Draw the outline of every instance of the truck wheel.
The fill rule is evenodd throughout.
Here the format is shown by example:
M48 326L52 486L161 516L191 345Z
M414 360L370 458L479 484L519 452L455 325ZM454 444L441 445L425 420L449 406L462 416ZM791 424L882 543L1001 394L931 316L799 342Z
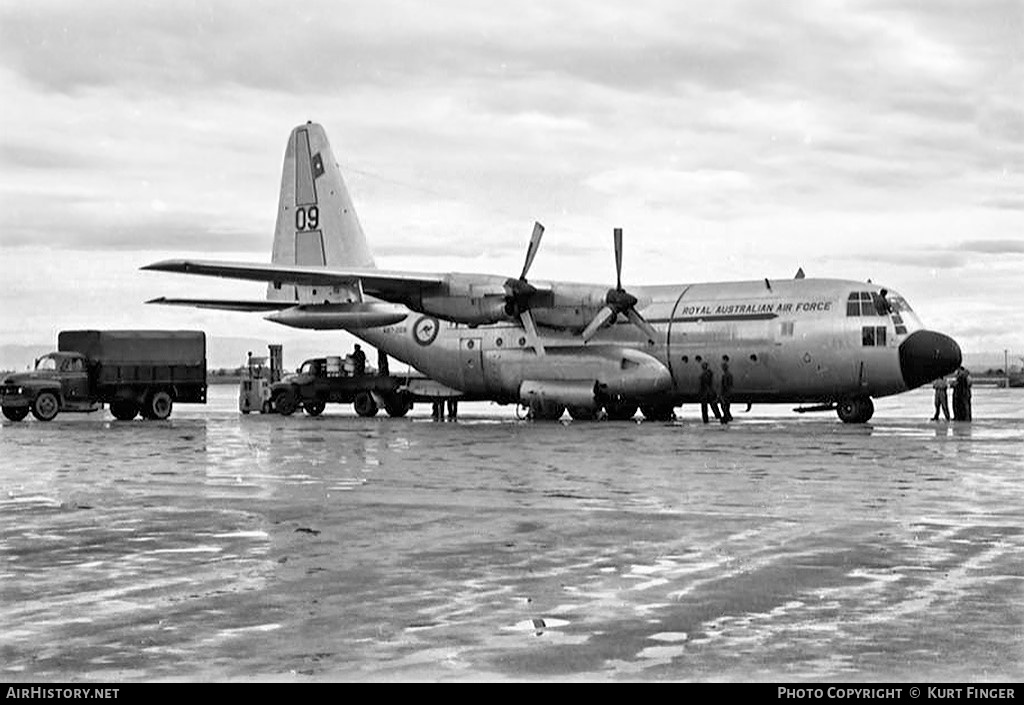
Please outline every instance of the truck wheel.
M326 403L321 400L313 400L315 401L305 402L303 406L305 413L310 416L316 417L323 413L326 407Z
M45 391L38 394L31 407L31 412L35 418L41 421L49 421L56 417L60 409L60 403L58 397L53 392Z
M355 398L353 404L356 414L362 417L374 417L378 412L379 408L372 395L366 392L361 392Z
M116 419L124 421L129 421L135 418L139 410L137 405L134 401L128 400L116 401L110 403L110 412Z
M173 406L173 400L171 396L168 392L162 390L154 393L147 399L146 418L156 420L166 420L171 414Z
M413 402L404 395L397 395L388 398L385 402L385 409L388 415L395 418L404 417L412 408Z
M287 416L293 414L297 409L297 403L295 394L287 390L282 390L274 395L273 401L273 405L275 409L279 414Z
M29 407L6 407L2 407L2 412L5 417L13 421L21 421L29 414Z

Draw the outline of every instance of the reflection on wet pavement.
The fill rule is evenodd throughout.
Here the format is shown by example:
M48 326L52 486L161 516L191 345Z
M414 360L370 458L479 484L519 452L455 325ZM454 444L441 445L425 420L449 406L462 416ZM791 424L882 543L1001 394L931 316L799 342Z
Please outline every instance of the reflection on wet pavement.
M170 423L112 422L95 415L0 427L0 671L6 679L148 680L165 679L383 680L387 679L786 680L1018 679L1024 674L1023 511L1024 419L1015 390L979 390L976 404L989 411L971 426L917 421L930 398L907 395L865 427L843 426L834 416L750 415L731 427L703 426L689 415L674 423L525 423L506 411L463 412L459 423L433 423L426 417L362 419L339 412L318 418L240 417L233 409L233 390L217 390L210 407L178 412Z

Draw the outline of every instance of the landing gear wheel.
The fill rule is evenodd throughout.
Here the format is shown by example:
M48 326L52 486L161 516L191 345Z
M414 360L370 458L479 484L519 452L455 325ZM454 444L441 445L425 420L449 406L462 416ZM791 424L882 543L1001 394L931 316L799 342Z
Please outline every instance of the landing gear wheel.
M568 412L572 419L580 421L592 421L598 418L598 408L568 406Z
M870 398L864 397L865 398L847 399L842 401L837 405L836 410L838 416L845 423L865 423L872 417L874 409L873 403Z
M279 414L286 416L293 414L297 410L298 404L294 393L287 390L282 390L275 394L273 400L273 406Z
M303 408L306 414L313 417L319 416L326 409L326 403L321 400L316 400L303 403Z
M379 411L379 407L371 394L366 392L361 392L355 398L353 404L354 409L358 416L368 418L376 415Z
M2 412L5 417L13 421L21 421L29 414L29 407L2 407Z
M31 412L35 418L41 421L49 421L56 417L60 408L59 398L52 392L44 391L39 394L34 401L31 407Z
M166 420L171 414L173 406L173 399L169 393L161 390L154 393L147 399L144 414L145 418L152 420Z
M640 407L645 419L651 421L667 421L672 420L674 413L674 407L668 403L660 404L647 404Z
M388 415L395 418L403 417L413 408L413 403L410 399L403 395L388 397L385 403L385 409Z
M135 418L139 411L138 407L134 401L127 400L123 401L115 401L110 403L110 409L111 413L116 419L124 421L129 421Z
M628 420L634 417L638 408L637 403L626 400L610 400L604 404L608 420Z
M535 420L545 420L556 421L560 419L565 411L565 406L556 402L544 400L535 400L530 402L530 417Z

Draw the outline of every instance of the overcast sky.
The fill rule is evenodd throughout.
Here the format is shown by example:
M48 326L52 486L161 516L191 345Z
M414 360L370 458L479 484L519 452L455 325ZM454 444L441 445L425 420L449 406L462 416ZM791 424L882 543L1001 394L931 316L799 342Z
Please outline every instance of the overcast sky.
M548 227L532 278L614 283L611 228L625 228L624 282L634 284L791 277L801 265L810 276L870 279L903 293L928 326L954 335L967 351L1024 351L1024 7L1022 0L809 2L382 2L6 2L0 3L0 343L47 343L62 329L86 327L200 327L212 334L286 340L295 334L251 315L144 306L155 295L263 297L262 285L137 271L157 259L188 256L269 261L284 147L291 127L311 119L325 125L380 267L518 274L534 219ZM335 345L338 333L311 334Z

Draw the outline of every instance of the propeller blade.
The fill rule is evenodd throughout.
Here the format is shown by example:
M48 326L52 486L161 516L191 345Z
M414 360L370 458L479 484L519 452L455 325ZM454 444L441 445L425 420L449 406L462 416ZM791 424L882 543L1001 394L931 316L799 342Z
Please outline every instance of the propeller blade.
M630 322L644 332L647 336L650 344L654 345L656 341L657 332L650 323L645 320L635 309L631 307L625 313Z
M581 335L584 342L588 342L595 334L617 314L610 306L604 306L587 326Z
M523 269L519 279L525 281L528 271L532 265L534 259L539 248L544 229L543 225L536 221L528 248Z
M520 318L526 333L527 341L534 349L538 356L545 356L545 349L539 339L536 327L531 314L529 310L525 310L520 314Z
M621 282L623 235L621 228L615 228L613 232L617 277L617 283L616 287L619 291L622 289Z

